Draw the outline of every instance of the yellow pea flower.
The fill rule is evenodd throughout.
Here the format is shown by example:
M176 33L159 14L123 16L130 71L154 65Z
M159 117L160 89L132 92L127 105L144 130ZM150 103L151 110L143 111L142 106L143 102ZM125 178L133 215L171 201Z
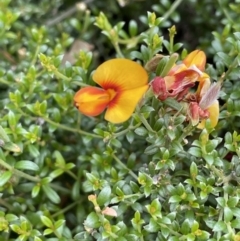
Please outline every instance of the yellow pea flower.
M114 123L120 123L129 119L134 111L138 103L148 88L148 75L146 71L142 66L135 62L127 59L113 59L105 62L98 67L94 73L92 78L101 88L91 86L80 89L75 95L74 99L75 105L82 114L89 116L96 116L102 113L106 108L105 119L108 121Z

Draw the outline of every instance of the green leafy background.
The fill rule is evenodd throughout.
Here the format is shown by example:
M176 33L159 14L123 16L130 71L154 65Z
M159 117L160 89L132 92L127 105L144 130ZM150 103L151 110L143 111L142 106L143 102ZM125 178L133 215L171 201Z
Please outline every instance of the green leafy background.
M240 26L239 1L181 0L172 1L142 0L69 1L59 0L0 0L0 103L1 109L0 148L0 240L61 241L115 240L120 241L150 240L169 241L186 240L235 241L240 240L239 170L240 166L239 132L240 100L239 84ZM177 52L181 59L194 49L202 49L207 55L207 72L213 81L224 79L219 99L221 109L218 126L213 130L208 122L203 131L186 124L184 113L178 113L168 110L178 104L172 100L162 102L152 99L136 112L130 120L120 125L114 125L105 121L102 116L91 118L81 115L73 105L73 96L82 85L95 85L91 78L92 71L105 60L117 57L124 57L139 61L144 65L158 53L168 55ZM170 35L174 31L174 24L178 33ZM109 215L104 214L108 206Z

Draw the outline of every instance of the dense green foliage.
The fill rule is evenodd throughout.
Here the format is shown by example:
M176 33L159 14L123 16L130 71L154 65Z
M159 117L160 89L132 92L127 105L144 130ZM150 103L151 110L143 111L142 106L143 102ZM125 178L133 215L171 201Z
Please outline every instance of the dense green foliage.
M106 240L129 241L148 240L169 241L186 240L235 241L240 240L240 175L240 130L240 81L240 15L239 0L231 1L190 0L186 1L156 0L122 0L86 1L81 3L61 0L0 0L0 104L1 108L0 147L0 241L26 240L35 241L77 241ZM123 57L139 61L143 66L158 53L167 55L177 52L181 59L194 49L201 49L207 54L208 62L206 71L211 77L211 81L224 80L219 98L221 110L218 125L213 130L207 121L206 129L200 130L188 124L184 113L168 111L177 102L163 102L153 99L135 112L130 120L119 125L106 122L102 116L91 118L81 115L74 106L72 98L81 85L95 85L91 78L92 71L101 63L110 58ZM155 76L152 72L149 81Z

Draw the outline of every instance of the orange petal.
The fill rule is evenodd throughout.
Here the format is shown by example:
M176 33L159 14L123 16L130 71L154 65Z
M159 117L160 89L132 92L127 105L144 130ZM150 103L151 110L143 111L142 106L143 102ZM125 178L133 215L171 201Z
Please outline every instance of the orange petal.
M105 90L110 89L114 89L115 91L124 90L128 90L137 88L146 85L148 81L148 75L146 71L142 66L135 62L127 59L113 59L105 62L98 67L94 73L92 79L98 84Z
M189 67L193 65L195 65L199 70L203 71L205 68L206 60L206 56L204 52L199 50L196 50L187 55L185 59L184 58L183 63L188 67Z
M144 85L144 86L137 88L133 90L126 90L122 92L119 93L114 100L110 103L105 115L105 119L113 123L120 123L125 121L130 118L135 109L136 106L139 101L147 90L148 89L148 85Z
M106 91L100 88L94 87L86 87L81 89L75 94L74 99L75 105L82 114L89 116L94 116L98 115L103 112L109 103L110 99L109 93Z
M211 125L213 128L217 125L219 116L219 103L220 102L216 101L207 109L210 115L209 117L211 121ZM203 129L205 126L205 120L202 120L200 124L197 126L199 129Z

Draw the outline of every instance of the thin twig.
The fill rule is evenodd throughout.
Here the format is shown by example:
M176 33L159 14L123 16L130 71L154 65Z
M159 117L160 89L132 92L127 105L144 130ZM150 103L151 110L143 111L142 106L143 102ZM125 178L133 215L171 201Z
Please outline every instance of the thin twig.
M79 8L76 6L80 3L82 3L87 4L92 2L95 0L87 0L80 2L71 7L67 10L61 14L57 16L57 17L46 21L45 25L49 27L50 26L52 26L57 24L65 19L69 17L78 11L79 11Z
M118 164L120 164L124 169L128 170L129 174L136 180L138 180L138 176L132 171L123 163L122 162L118 157L113 154L112 155L112 156Z

